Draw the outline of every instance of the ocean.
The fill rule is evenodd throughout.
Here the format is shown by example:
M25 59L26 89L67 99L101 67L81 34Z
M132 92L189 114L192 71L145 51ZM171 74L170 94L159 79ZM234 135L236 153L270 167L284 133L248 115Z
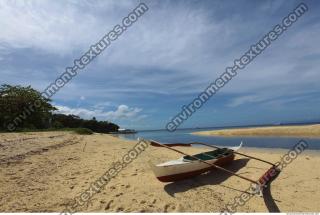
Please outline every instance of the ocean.
M320 138L308 138L300 137L302 138L294 137L221 137L205 136L201 136L190 134L193 132L209 130L215 130L210 128L211 129L206 129L185 129L177 130L174 132L169 132L165 130L149 131L141 131L137 133L133 134L116 134L115 136L126 139L135 140L139 137L146 139L150 139L158 141L164 143L178 143L201 142L211 144L219 146L236 146L243 142L243 147L271 148L279 148L290 149L301 140L304 140L308 143L309 147L308 149L315 150L320 150Z

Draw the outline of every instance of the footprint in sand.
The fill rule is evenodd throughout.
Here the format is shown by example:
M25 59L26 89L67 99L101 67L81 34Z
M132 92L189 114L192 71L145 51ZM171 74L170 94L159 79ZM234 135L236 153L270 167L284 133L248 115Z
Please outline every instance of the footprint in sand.
M116 212L123 212L124 210L124 208L122 207L118 207L116 210Z
M137 203L139 202L135 199L132 199L132 202Z
M107 204L105 208L105 210L109 210L111 206L111 204L115 201L111 200L107 203Z
M176 209L176 206L172 203L167 203L169 204L165 204L164 207L164 212L168 212L169 210L172 211Z
M146 202L147 201L144 200L140 201L140 204L145 204Z
M119 193L115 195L117 196L115 197L118 197L122 195L123 195L123 193Z

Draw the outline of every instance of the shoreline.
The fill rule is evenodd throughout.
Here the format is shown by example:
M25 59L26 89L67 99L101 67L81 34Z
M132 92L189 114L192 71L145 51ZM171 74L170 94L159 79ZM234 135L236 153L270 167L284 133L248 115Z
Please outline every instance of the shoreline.
M138 141L120 139L107 134L79 135L69 132L35 132L26 134L16 133L10 133L0 134L0 182L2 186L0 193L0 212L60 212L91 185L96 180L133 148ZM228 203L233 202L234 198L242 194L242 190L248 189L249 183L217 170L186 180L172 183L161 183L155 177L148 163L150 162L156 164L166 161L179 158L179 154L162 148L150 146L108 182L104 189L94 195L88 204L78 208L78 212L221 212ZM320 202L320 196L316 195L320 190L320 171L313 171L320 163L319 153L305 151L283 170L280 175L272 184L272 197L280 201L275 202L282 212L298 211L303 212L319 211L320 207L316 202ZM235 160L226 168L253 179L257 179L270 167L263 163L237 156ZM239 150L253 156L263 158L271 162L278 162L288 149L265 149L248 147ZM244 205L236 209L240 212L269 212L263 198L254 196L251 200ZM189 154L195 154L204 151L204 148L188 147L175 147Z
M261 127L239 128L224 129L216 130L210 130L206 131L192 132L191 134L195 135L206 136L212 136L235 137L291 137L314 138L320 138L320 124L313 125L309 125L289 126L273 126Z

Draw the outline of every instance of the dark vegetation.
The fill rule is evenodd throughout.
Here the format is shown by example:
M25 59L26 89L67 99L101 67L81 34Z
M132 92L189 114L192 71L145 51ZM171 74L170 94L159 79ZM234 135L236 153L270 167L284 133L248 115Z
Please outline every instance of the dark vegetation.
M51 103L50 105L51 100L43 97L41 93L31 87L13 86L4 84L0 86L0 131L8 131L8 125L13 122L16 128L15 131L53 130L74 130L78 133L90 133L90 131L102 133L115 132L119 130L119 126L113 123L106 121L97 121L95 117L90 120L81 119L79 116L72 115L68 115L53 113L57 110ZM27 111L31 114L26 114ZM80 128L86 128L84 129L78 129Z
M114 132L118 131L119 126L113 123L106 121L97 121L95 117L94 117L90 120L86 120L82 119L79 117L74 115L54 114L52 116L52 127L57 128L86 128L90 129L95 132L102 133Z
M89 135L93 134L93 131L87 128L77 128L73 131L76 133L82 135Z

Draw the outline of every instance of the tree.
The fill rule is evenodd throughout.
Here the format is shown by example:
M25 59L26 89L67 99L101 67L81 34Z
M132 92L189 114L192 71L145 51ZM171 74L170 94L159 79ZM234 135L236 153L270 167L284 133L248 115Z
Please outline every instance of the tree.
M17 128L26 128L37 129L46 128L50 127L50 123L52 112L57 109L50 104L51 100L41 96L41 93L34 89L30 86L26 87L19 86L14 86L3 84L0 88L0 130L6 130L8 124L12 122L25 110L29 110L32 106L32 110L28 116L23 120L19 121ZM34 105L36 101L37 101L37 105Z
M19 124L15 123L17 129L35 129L58 128L56 129L65 128L88 128L95 132L99 132L103 133L114 132L118 130L120 126L107 121L97 121L95 117L90 120L85 120L75 115L70 115L58 114L52 113L57 109L50 104L51 100L41 96L41 93L31 87L13 86L5 84L0 86L0 130L7 130L8 125L13 122L27 110L31 114L25 115L24 119L19 118ZM37 105L34 105L36 101Z
M102 133L114 132L118 131L119 127L119 126L113 123L106 121L97 121L95 117L94 117L90 120L81 119L81 118L75 115L54 114L53 117L53 121L52 123L55 128L86 128L90 129L95 132Z

